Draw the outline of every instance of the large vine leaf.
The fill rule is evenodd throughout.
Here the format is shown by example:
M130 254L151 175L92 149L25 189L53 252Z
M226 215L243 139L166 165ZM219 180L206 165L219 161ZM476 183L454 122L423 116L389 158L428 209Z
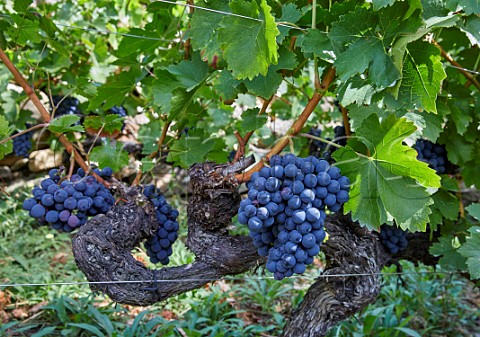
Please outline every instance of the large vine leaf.
M470 235L466 240L465 244L460 247L458 251L463 256L467 258L468 271L474 279L480 278L480 226L475 226L469 229Z
M345 206L345 212L352 212L352 218L359 221L364 226L377 229L384 223L393 219L404 229L425 231L430 211L429 207L433 202L425 187L440 187L440 179L428 165L417 160L417 154L415 150L401 143L402 141L416 130L415 126L404 118L398 119L392 114L380 124L378 116L374 114L366 119L356 131L356 139L348 141L354 148L347 146L334 152L334 157L343 174L350 178L352 185L350 193L350 199ZM367 155L356 152L360 147L356 144L362 144L370 151Z
M405 105L407 109L414 109L437 113L436 102L442 81L446 78L446 74L442 66L440 52L435 46L425 42L416 42L409 45L404 59L402 81L399 90L399 95L400 99Z
M271 64L276 64L278 60L276 37L279 33L274 18L270 12L271 8L267 4L265 0L262 0L258 6L256 1L248 2L241 0L234 0L230 3L230 7L233 13L254 18L253 20L235 16L228 16L224 17L221 23L221 28L219 32L219 38L224 51L223 55L228 64L228 69L231 70L236 78L241 79L247 78L252 79L259 74L266 75Z

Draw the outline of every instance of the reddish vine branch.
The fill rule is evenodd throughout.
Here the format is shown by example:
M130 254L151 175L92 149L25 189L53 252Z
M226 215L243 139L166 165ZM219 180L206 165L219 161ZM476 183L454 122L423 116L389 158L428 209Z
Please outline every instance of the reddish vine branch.
M15 66L8 57L2 48L0 48L0 58L7 68L12 74L15 80L23 89L40 113L45 123L49 123L52 120L50 115L34 91L20 73ZM75 161L87 172L90 171L89 167L70 141L68 140L64 134L55 133L59 140L65 148L68 153L74 156ZM108 185L100 176L93 172L93 174L99 182L103 183L104 185Z
M326 92L331 83L335 77L335 68L331 67L325 75L321 85L321 90L316 92L315 92L298 118L292 126L287 132L286 135L279 139L278 143L267 153L263 160L258 162L255 166L248 171L244 173L236 175L236 179L240 182L248 181L253 173L259 171L264 166L265 162L269 160L271 156L280 153L289 143L291 138L299 134L307 120Z
M2 144L10 140L20 136L26 133L33 131L33 130L45 127L48 127L49 124L47 123L43 123L41 124L35 125L25 130L19 132L5 139L1 140L0 139L0 144Z
M480 90L480 84L471 74L466 71L464 67L463 67L457 62L453 59L451 55L446 52L440 44L433 39L432 40L432 44L433 44L440 50L441 54L441 56L447 60L447 61L458 69L460 73L462 73L465 77L469 81L479 90Z
M345 129L345 133L347 137L350 137L351 135L351 129L349 120L348 115L348 110L344 107L341 104L340 107L342 114L343 121Z

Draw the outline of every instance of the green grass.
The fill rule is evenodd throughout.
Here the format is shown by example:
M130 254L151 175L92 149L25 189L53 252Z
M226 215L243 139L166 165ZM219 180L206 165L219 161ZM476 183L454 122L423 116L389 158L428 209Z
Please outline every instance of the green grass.
M218 281L196 290L184 293L147 308L139 308L115 304L101 294L93 295L87 285L41 286L0 288L9 299L2 309L10 316L9 321L0 326L0 336L120 336L125 337L136 336L210 336L214 337L255 336L275 336L279 334L291 310L300 303L309 286L319 272L316 266L310 266L305 274L306 278L291 278L276 282L262 267L254 271L228 279ZM479 295L465 279L455 275L427 273L434 270L429 267L415 267L409 263L402 263L404 274L400 277L393 275L385 275L383 288L377 302L360 313L331 330L328 336L470 336L479 331L480 309L471 300ZM21 202L29 193L30 188L14 191L10 197L3 195L0 201L0 283L40 283L85 281L85 277L75 265L70 245L70 235L57 232L46 227L38 227L21 207ZM184 225L179 240L175 245L171 261L172 266L193 262L194 256L183 243L186 237ZM28 315L28 319L13 319L13 309L20 309ZM143 248L139 246L134 253L151 267ZM185 215L185 200L177 200L173 203ZM46 304L37 312L31 312L34 305L40 303ZM394 272L396 267L389 267L384 272ZM245 230L241 228L236 228L237 233ZM182 225L187 220L183 216Z

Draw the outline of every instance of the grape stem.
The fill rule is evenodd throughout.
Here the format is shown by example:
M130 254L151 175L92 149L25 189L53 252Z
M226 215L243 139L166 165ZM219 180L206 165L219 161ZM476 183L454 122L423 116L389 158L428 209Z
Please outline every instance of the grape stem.
M461 73L479 90L480 90L480 83L470 74L466 71L464 69L460 64L453 59L451 55L446 52L440 44L433 39L431 39L431 43L437 47L440 51L441 52L441 56L446 59L449 63L456 67L457 70Z
M345 129L345 133L347 137L350 137L351 135L351 129L348 116L348 111L343 105L339 104L342 114L343 121Z
M41 128L48 127L49 123L43 123L31 127L25 130L19 132L9 137L2 140L0 140L0 144L2 144L8 141L9 140L13 139L31 131Z
M298 118L287 132L286 135L279 139L277 143L263 158L263 160L259 161L255 166L248 171L235 176L239 183L249 181L252 174L260 170L270 158L272 155L279 154L289 143L292 138L300 133L303 126L322 98L335 77L335 68L331 67L325 75L321 85L321 90L315 92Z
M13 75L15 80L23 89L40 113L45 122L46 123L50 123L51 119L50 115L34 91L20 73L15 66L8 57L2 48L0 48L0 59L5 65ZM89 171L89 167L85 161L64 134L53 133L58 137L59 141L63 144L66 150L69 154L73 155L76 161L85 171L85 172ZM105 181L100 176L93 172L96 179L107 187L110 185Z
M241 137L241 136L238 131L235 131L234 134L237 139L239 144L239 148L236 152L233 162L235 162L245 155L245 149L246 145L251 137L253 135L254 131L250 131L244 136L246 137ZM262 107L258 114L259 115L264 114L267 109L273 98L273 96L263 102Z

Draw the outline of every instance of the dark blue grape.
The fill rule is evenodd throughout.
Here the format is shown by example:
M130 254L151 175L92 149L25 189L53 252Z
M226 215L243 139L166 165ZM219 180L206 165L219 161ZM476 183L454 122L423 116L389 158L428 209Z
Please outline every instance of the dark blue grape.
M35 204L31 209L29 215L35 218L40 218L46 215L46 210L44 206L40 204Z
M32 207L38 203L34 198L27 198L29 199L25 199L22 205L23 209L29 211L33 208Z

